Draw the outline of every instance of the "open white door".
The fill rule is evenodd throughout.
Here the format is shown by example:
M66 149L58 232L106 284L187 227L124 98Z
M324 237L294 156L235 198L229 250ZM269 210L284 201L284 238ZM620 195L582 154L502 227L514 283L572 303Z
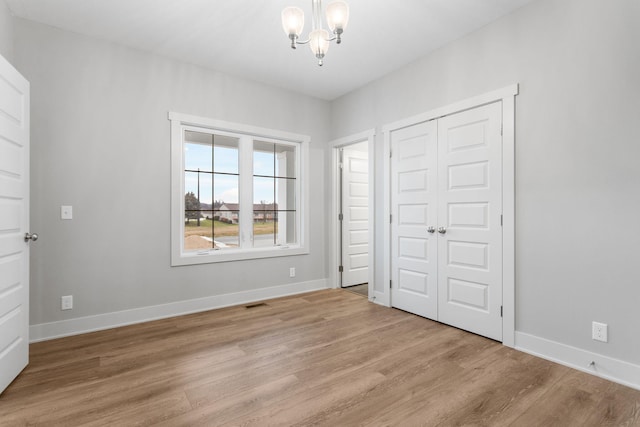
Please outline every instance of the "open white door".
M341 286L346 287L361 284L368 282L369 223L368 194L369 188L367 143L363 142L342 149L342 212L343 216L341 232L342 238L342 260L343 264Z
M29 282L29 246L25 237L29 232L29 83L0 55L0 394L28 364Z

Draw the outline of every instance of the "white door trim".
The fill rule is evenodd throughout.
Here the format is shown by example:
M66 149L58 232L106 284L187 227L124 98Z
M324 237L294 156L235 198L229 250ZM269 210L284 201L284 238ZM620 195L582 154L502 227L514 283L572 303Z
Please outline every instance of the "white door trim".
M375 207L374 180L375 175L374 164L374 151L375 129L370 129L353 135L334 140L329 144L331 148L331 206L330 231L329 242L331 250L330 260L329 285L332 288L339 288L340 284L338 270L340 259L340 246L341 242L338 238L339 226L338 216L339 212L339 200L340 194L339 187L340 183L338 177L339 149L354 144L367 141L369 154L368 161L368 171L370 179L368 188L369 206L368 204L369 220L369 227L368 231L369 243L368 263L369 267L368 272L369 301L373 299L375 239L374 238L375 222L374 211Z
M384 218L383 225L384 238L383 255L384 262L383 271L383 291L376 294L375 302L391 307L390 290L389 284L391 279L391 226L390 222L391 208L391 164L390 160L391 132L409 126L498 101L502 101L503 142L502 152L503 224L503 344L510 347L515 347L515 97L518 93L518 83L497 90L467 99L414 116L390 123L382 127L384 139L383 148L384 152L383 177L384 186L383 193Z

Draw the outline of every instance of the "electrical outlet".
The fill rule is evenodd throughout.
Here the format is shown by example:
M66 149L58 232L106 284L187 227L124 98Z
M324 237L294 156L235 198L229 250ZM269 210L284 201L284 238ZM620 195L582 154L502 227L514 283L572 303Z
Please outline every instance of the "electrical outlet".
M295 267L291 267L289 271L289 277L292 278L296 276L296 274Z
M592 339L603 342L608 342L608 325L603 323L596 322L592 322Z
M73 206L61 206L61 219L66 220L70 220L73 218L72 207Z
M73 309L73 298L72 294L67 296L62 296L61 299L61 310L69 310Z

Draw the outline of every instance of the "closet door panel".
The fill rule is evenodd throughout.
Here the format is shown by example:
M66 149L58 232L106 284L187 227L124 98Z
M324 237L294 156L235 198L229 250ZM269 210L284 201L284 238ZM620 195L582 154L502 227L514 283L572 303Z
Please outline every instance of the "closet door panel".
M438 233L438 320L445 323L497 340L502 340L502 228L501 224L502 204L502 169L501 104L499 102L438 119L438 205L438 227L442 227L443 233Z
M428 227L435 227L437 223L437 128L435 122L425 122L392 132L391 185L392 190L391 207L393 221L391 233L392 244L391 277L392 283L391 294L392 306L432 319L437 319L437 237L428 231Z

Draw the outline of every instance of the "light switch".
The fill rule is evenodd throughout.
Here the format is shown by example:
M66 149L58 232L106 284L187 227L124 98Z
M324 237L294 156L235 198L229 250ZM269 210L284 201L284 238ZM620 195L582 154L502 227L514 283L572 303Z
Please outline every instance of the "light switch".
M61 219L66 220L71 220L72 218L72 206L61 206Z

